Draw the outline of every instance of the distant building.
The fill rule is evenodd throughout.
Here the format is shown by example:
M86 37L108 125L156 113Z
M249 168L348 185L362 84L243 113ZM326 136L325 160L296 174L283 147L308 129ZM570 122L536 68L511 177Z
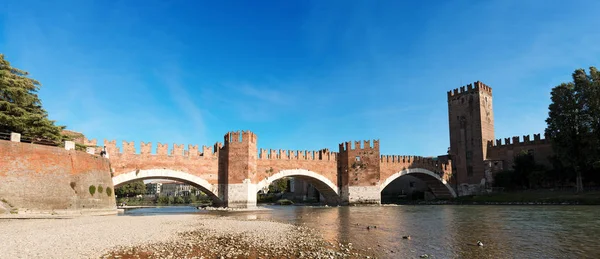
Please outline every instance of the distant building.
M161 193L162 182L152 182L151 183L147 183L146 186L147 194L150 195L157 195Z
M191 193L193 186L192 186L188 184L176 182L162 182L160 195L173 196L189 196Z

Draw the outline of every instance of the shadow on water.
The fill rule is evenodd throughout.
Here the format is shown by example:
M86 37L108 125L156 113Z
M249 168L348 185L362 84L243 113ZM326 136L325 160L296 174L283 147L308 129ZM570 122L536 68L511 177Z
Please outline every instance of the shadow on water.
M600 258L600 245L595 236L600 230L600 206L494 206L424 205L422 206L363 206L326 207L282 206L260 206L268 210L246 211L215 211L197 210L193 207L170 207L139 209L128 211L124 215L148 215L186 213L193 213L215 215L247 220L269 220L307 226L318 230L323 238L333 243L352 243L354 247L371 250L380 258L418 258L426 253L430 258ZM484 246L476 246L479 240L483 242ZM402 239L410 234L411 239Z

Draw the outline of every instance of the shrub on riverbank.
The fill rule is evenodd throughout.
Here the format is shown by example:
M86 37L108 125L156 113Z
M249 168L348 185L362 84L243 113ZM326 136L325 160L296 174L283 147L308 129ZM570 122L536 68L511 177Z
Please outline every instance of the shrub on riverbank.
M281 200L277 200L275 203L275 204L280 205L292 205L295 203L290 200L286 199L279 199Z

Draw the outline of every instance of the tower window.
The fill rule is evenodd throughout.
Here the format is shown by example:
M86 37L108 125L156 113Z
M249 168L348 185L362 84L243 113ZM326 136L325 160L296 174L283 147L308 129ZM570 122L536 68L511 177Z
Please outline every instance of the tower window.
M468 166L467 169L467 176L473 176L473 168L472 166Z
M360 161L360 156L356 156L355 159L355 161Z

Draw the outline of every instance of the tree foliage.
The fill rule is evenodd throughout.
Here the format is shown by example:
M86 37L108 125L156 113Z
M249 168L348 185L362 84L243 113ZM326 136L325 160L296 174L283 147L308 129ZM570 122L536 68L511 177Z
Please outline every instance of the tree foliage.
M65 126L56 126L54 121L48 119L48 114L42 107L41 101L37 93L42 85L36 80L28 77L29 73L14 67L5 59L3 54L0 54L0 132L16 132L22 134L23 137L34 139L47 139L56 141L60 141L63 137L61 131Z
M142 180L141 180L130 182L126 184L117 188L115 188L115 194L119 197L132 197L146 193L146 186Z
M557 160L565 169L565 173L571 170L575 173L576 182L578 191L582 191L583 187L582 180L582 173L594 173L594 166L600 159L600 72L595 68L591 66L589 76L584 69L578 69L572 74L573 82L563 83L553 88L551 94L551 101L548 118L546 119L547 125L546 133L551 142Z
M525 151L523 151L516 155L513 161L512 169L499 172L494 176L494 182L495 186L508 188L509 189L524 189L540 187L548 180L547 173L548 172L544 166L536 163L533 155Z
M284 178L278 179L272 182L269 187L269 192L274 193L281 193L286 191L288 187L289 178L285 177Z

